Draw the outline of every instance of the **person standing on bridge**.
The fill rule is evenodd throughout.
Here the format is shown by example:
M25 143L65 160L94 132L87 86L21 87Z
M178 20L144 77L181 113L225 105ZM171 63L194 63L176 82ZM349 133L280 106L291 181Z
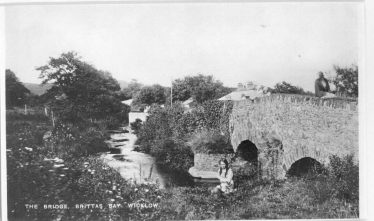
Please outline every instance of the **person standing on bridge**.
M229 193L233 192L234 188L233 176L233 172L231 168L230 168L227 160L223 158L219 162L219 166L218 175L217 177L220 181L220 185L219 185L212 190L212 193L216 193L220 191L224 193Z
M323 72L320 72L318 73L319 77L315 82L315 95L318 97L334 97L334 94L330 93L330 88L329 84L327 80L324 76Z

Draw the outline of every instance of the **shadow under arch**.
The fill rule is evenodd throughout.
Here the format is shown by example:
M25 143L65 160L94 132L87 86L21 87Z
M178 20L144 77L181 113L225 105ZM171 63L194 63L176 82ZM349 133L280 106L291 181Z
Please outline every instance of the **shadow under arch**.
M300 177L311 176L324 173L326 172L324 166L319 162L313 158L309 157L304 157L294 162L289 169L286 174L287 177Z
M258 159L258 150L255 144L248 140L245 140L241 142L237 148L236 155L237 157L241 158L241 159L252 163L256 163L257 165Z

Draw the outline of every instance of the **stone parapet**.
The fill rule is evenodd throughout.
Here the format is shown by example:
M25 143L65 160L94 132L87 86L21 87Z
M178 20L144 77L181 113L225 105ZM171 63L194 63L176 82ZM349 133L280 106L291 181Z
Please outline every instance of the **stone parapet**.
M233 154L211 154L199 153L195 153L194 156L194 168L198 170L207 171L218 171L219 167L218 163L220 159L225 158L230 162L230 161L233 156Z
M276 94L270 96L257 98L253 101L247 100L233 102L233 109L230 118L230 137L232 145L235 151L241 142L248 140L255 144L258 150L260 164L263 176L268 177L282 178L293 163L298 160L304 157L311 157L323 164L329 164L329 156L334 154L341 157L352 153L356 162L358 161L358 117L357 100L353 99L339 98L330 98L326 99L300 95ZM281 146L277 147L271 146L274 141L280 142ZM277 154L269 155L272 151Z
M191 167L189 170L190 175L195 178L208 179L218 179L217 176L218 172L216 171L209 171L196 169L195 167Z

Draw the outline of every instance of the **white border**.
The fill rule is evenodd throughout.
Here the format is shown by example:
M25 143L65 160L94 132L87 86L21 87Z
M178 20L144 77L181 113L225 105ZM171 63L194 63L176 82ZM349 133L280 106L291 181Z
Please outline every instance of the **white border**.
M1 70L0 77L0 121L1 125L0 132L1 135L0 140L1 141L0 148L1 153L0 160L1 166L0 164L1 172L1 181L0 185L1 189L1 195L0 193L1 199L0 203L1 209L0 214L3 220L7 220L7 191L6 162L6 147L5 142L6 138L5 129L5 7L0 7L0 64L0 72Z
M365 121L366 111L366 107L365 103L366 95L365 93L367 85L366 86L365 63L365 31L366 17L365 13L366 7L365 3L361 5L361 17L359 17L359 26L358 30L360 31L359 40L359 57L358 61L359 71L359 124L359 208L360 218L367 217L367 200L365 195L366 189L366 182L365 169L366 161L365 157L366 147L365 139L366 135L366 125Z
M360 175L360 220L369 220L374 219L374 185L373 172L371 172L374 160L374 146L371 139L374 134L374 100L372 96L374 96L374 41L374 2L371 0L362 1L358 0L337 0L321 1L317 0L301 1L294 0L290 1L274 0L265 0L264 2L323 2L363 2L362 6L363 14L363 24L360 28L362 35L360 35L359 72L360 83L359 108L359 153L360 157L359 161ZM6 174L5 117L5 35L5 9L2 5L14 6L21 5L64 4L119 4L152 3L167 3L204 2L211 3L230 2L227 0L204 0L200 1L196 0L163 0L120 0L116 1L68 0L63 1L59 0L40 1L32 0L15 1L9 0L0 0L0 72L1 70L0 79L0 121L1 125L0 129L1 135L1 156L0 160L1 166L1 199L0 203L2 220L7 220L7 182ZM243 1L235 0L232 2L262 2L258 0L247 0Z
M361 119L361 123L366 126L362 132L364 136L360 136L362 145L361 148L363 153L360 160L364 160L364 164L360 164L360 172L362 179L360 179L361 184L360 187L360 211L363 206L364 208L362 218L369 220L374 218L374 185L373 172L371 172L374 160L373 140L372 140L374 133L374 114L373 116L374 108L374 102L373 98L374 92L374 74L373 76L374 68L374 63L372 62L374 57L374 45L373 41L374 37L374 2L371 0L367 0L365 3L365 37L364 58L365 78L363 96L364 94L363 101L365 110Z

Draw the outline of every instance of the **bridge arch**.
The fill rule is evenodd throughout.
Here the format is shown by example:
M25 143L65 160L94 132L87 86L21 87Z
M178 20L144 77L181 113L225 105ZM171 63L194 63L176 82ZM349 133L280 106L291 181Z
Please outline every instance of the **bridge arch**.
M236 156L242 160L247 161L253 163L257 163L258 161L258 149L254 143L249 140L245 140L241 142L236 149Z
M324 172L324 168L322 164L315 159L310 157L304 157L296 161L291 165L286 174L287 177L301 177L307 175L319 174Z
M303 158L309 157L324 165L329 165L329 156L333 155L344 156L352 153L357 156L358 148L358 121L357 102L343 99L324 99L294 95L275 94L269 96L258 98L252 101L245 100L233 102L232 112L230 113L229 128L230 140L235 152L242 142L248 140L254 143L258 149L258 167L261 177L281 179L286 178L287 172L295 162ZM358 162L358 158L356 157L354 162Z

